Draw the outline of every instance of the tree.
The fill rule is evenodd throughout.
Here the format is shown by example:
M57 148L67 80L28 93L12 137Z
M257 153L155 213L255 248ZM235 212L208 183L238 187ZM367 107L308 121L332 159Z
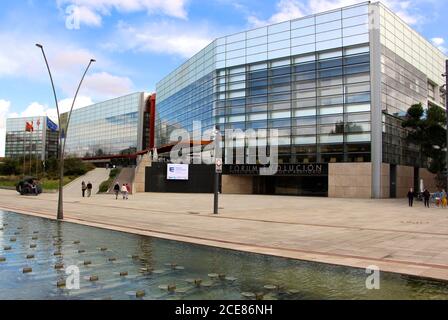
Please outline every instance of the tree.
M402 124L403 127L409 129L407 137L407 141L420 147L420 167L424 166L423 158L427 159L426 168L432 173L436 174L436 183L439 188L446 188L446 181L444 173L446 166L446 115L445 110L437 106L430 105L426 111L421 104L415 104L408 109L406 117Z

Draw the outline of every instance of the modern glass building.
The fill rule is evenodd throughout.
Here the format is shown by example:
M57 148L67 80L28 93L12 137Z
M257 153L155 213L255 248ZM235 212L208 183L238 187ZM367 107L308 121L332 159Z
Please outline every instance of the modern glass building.
M202 120L203 131L219 125L223 135L225 129L278 129L280 173L273 177L261 177L239 166L232 166L223 178L223 190L228 192L322 195L337 197L388 197L403 196L408 188L417 185L421 177L428 186L433 180L426 170L416 167L417 148L405 142L406 133L401 127L401 118L414 103L445 105L440 88L444 83L445 61L447 57L382 4L366 2L361 4L235 34L217 39L157 84L156 143L160 145L170 143L170 134L174 128L184 128L191 132L194 120ZM312 167L318 164L323 171L296 169L305 166ZM237 146L247 149L248 141L244 141Z
M56 158L58 150L58 126L46 116L42 116L40 117L32 117L12 118L6 119L6 131L5 152L5 156L10 158L33 157L33 158L37 157L44 161L50 158ZM28 131L26 130L27 126L27 122L29 124Z
M142 149L147 143L143 138L146 131L145 129L149 124L144 124L146 109L146 105L149 95L142 92L138 92L106 101L82 108L73 111L67 133L66 150L66 155L84 158L89 158L109 156L134 154ZM67 118L67 113L62 115L63 120Z

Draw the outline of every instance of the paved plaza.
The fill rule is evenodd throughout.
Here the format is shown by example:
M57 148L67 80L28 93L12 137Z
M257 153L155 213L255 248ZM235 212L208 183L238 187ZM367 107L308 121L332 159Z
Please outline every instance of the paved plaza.
M409 208L406 200L369 200L243 195L220 195L220 215L212 215L213 194L162 194L148 193L133 195L127 202L110 195L95 195L91 198L65 197L65 215L66 221L132 233L226 248L298 259L365 268L371 265L379 266L381 270L448 280L448 209L431 208L426 210L421 202L417 202L414 208ZM0 209L52 218L56 216L57 194L44 194L38 197L23 197L12 191L0 190Z

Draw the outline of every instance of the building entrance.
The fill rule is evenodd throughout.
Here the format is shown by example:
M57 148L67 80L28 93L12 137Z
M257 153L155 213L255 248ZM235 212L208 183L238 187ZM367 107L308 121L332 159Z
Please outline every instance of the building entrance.
M328 197L328 176L316 176L312 177L308 176L258 176L253 179L254 184L253 189L255 194L282 195L305 196L309 196Z

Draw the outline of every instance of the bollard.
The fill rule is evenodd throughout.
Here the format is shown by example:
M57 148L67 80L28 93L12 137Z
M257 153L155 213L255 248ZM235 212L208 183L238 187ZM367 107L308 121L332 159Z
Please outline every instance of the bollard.
M38 246L35 244L30 244L30 248L34 249L35 248Z
M200 287L202 282L202 279L196 279L195 278L194 283L196 286L196 287Z
M33 236L32 239L33 240L38 240L38 237L37 236Z
M168 285L167 290L172 293L176 290L176 285L174 284L170 285Z
M106 247L102 247L101 249L100 247L100 251L107 251L107 248Z
M92 264L92 262L90 261L84 261L84 265L87 266Z
M55 264L54 269L59 270L60 270L64 268L64 265L62 264Z
M60 256L63 254L60 252L54 252L54 256Z
M64 280L61 280L57 281L57 286L58 288L62 288L66 286L66 281Z
M31 273L32 272L32 268L28 267L24 267L26 268L23 268L23 272L24 274L27 273Z
M81 241L77 240L72 243L74 244L80 244L80 242Z
M28 259L34 259L35 258L34 254L30 254L25 257Z
M85 253L85 250L83 249L79 249L81 250L78 250L79 255L80 254Z
M11 237L13 238L10 238L10 242L16 242L16 238L15 237Z
M91 275L93 276L90 276L89 281L91 282L95 282L99 280L99 277L95 275Z
M136 298L141 298L145 296L145 292L144 290L140 290L136 292Z
M128 272L126 271L122 272L120 272L120 275L121 277L128 276Z
M10 251L12 249L11 246L5 246L4 249L6 251Z
M117 259L114 257L112 257L107 260L110 262L115 262Z

